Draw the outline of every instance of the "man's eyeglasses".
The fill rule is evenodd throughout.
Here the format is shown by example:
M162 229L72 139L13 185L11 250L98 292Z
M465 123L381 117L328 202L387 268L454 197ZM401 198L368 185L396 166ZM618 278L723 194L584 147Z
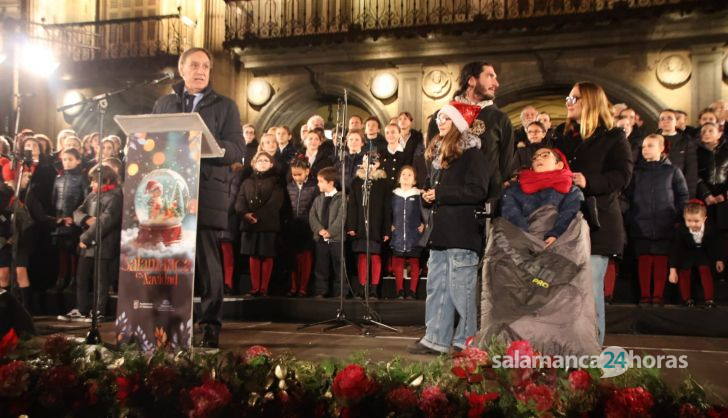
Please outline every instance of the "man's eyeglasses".
M567 96L565 99L566 104L573 105L577 103L581 98L577 96Z

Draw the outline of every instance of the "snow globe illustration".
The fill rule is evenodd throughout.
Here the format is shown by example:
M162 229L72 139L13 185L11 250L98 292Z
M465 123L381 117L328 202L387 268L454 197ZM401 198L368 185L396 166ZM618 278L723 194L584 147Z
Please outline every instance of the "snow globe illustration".
M162 244L167 246L180 242L182 235L182 222L186 214L187 204L190 198L189 187L183 177L175 171L168 169L155 169L144 176L136 190L135 197L135 212L140 225L136 241L139 246L152 247Z

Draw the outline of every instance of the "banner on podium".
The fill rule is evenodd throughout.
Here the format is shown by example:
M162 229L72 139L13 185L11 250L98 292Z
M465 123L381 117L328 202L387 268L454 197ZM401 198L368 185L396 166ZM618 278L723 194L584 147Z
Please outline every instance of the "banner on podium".
M124 201L116 327L118 344L134 343L142 350L165 349L177 350L191 347L193 331L192 307L196 244L198 188L203 131L187 130L163 132L141 131L144 125L138 125L132 132L128 131L127 162L123 187ZM124 128L124 119L116 121ZM151 121L156 115L149 115Z

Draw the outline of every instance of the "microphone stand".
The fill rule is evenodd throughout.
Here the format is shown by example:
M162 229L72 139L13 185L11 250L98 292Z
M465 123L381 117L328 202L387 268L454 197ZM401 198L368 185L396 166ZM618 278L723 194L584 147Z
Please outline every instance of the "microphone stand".
M370 139L367 163L365 169L365 178L362 187L362 204L364 209L365 231L365 240L366 258L364 288L364 300L365 312L362 317L363 324L373 327L378 327L395 332L401 333L402 331L386 324L381 321L378 314L373 310L369 302L369 283L371 254L370 243L370 226L369 222L370 216L370 195L372 184L370 176L373 154L372 142ZM364 335L369 336L374 336L371 328L366 328Z
M96 197L96 204L94 209L95 227L94 269L92 291L92 301L91 324L85 340L86 344L95 345L103 343L101 337L98 325L98 313L99 284L101 273L102 229L100 223L101 206L103 193L102 174L101 166L102 162L101 148L100 143L103 138L104 126L104 121L109 98L139 86L149 84L148 82L144 82L131 85L123 88L100 94L90 98L74 103L58 107L56 110L60 112L75 107L89 105L89 112L98 114L99 121L99 145L96 158L96 182L97 186Z
M322 331L327 331L347 326L354 326L363 331L364 329L361 325L348 319L344 311L344 278L346 275L345 249L346 235L346 222L342 222L341 227L341 239L339 244L340 258L339 280L340 284L339 303L335 317L327 320L301 325L298 330L320 325L329 325ZM341 179L342 211L345 218L347 213L346 168L346 157L347 153L346 140L344 135L345 131L343 124L346 120L346 116L348 104L348 98L347 91L344 89L343 110L341 98L339 99L337 107L335 133L339 142L336 147L341 169Z

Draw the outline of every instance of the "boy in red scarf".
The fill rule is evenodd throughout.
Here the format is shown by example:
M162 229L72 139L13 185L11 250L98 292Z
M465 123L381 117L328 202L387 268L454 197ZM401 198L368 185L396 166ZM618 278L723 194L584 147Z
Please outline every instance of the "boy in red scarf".
M529 218L532 213L543 206L551 205L558 209L558 215L553 226L543 237L546 249L553 244L560 235L564 233L580 208L584 198L580 189L573 184L573 175L563 154L559 150L546 147L541 147L533 155L531 168L521 170L518 176L518 180L510 185L504 192L502 203L502 216L507 220L525 231L529 231Z

